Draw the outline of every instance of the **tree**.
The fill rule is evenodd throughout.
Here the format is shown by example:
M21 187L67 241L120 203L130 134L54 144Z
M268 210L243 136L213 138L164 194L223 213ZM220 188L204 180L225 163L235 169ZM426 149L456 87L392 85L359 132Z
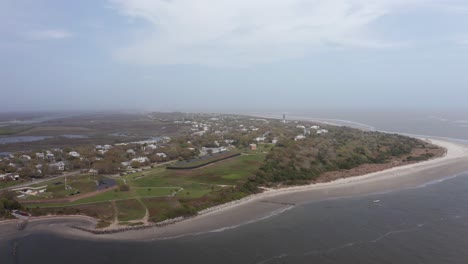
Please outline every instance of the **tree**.
M138 161L132 161L130 165L132 168L139 168L141 165L142 164Z

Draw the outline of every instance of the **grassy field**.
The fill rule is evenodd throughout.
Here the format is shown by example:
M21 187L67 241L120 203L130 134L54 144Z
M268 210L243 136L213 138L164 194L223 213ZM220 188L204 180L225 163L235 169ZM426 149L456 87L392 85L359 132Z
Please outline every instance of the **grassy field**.
M118 217L117 215L119 221L128 221L142 219L144 216L146 212L146 208L144 207L142 203L135 199L130 199L132 200L127 200L117 201L116 204L118 213Z
M148 209L150 221L160 221L174 215L174 211L181 208L180 200L185 202L195 199L208 199L202 197L211 197L211 193L218 191L225 188L230 188L254 175L264 160L265 152L252 152L251 153L218 162L201 168L190 170L168 170L164 168L158 168L127 175L117 181L123 185L124 181L131 188L127 191L115 189L69 203L50 203L29 205L28 208L49 208L55 211L66 207L68 211L81 206L91 207L95 205L99 207L114 200L118 213L117 217L120 222L142 219ZM95 183L93 178L89 176L79 176L69 181L68 185L83 192L90 191ZM56 184L52 187L48 187L48 191L52 193L54 197L66 196L69 190L65 191L63 181L58 185L56 180L41 185ZM109 217L105 219L107 223Z

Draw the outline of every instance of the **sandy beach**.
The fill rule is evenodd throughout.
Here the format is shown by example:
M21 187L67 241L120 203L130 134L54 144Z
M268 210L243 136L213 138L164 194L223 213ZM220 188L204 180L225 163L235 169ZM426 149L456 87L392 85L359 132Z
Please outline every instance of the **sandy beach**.
M165 239L210 232L218 232L274 216L302 204L353 196L360 196L408 188L419 188L446 178L455 176L468 170L468 146L443 140L422 138L447 149L447 154L441 157L418 163L393 168L386 170L359 176L341 179L330 182L276 189L269 189L260 194L252 195L243 199L204 210L200 212L198 216L162 227L154 227L117 233L96 235L70 227L76 225L92 228L97 221L88 217L75 216L40 218L31 219L25 230L17 231L15 221L0 223L1 238L6 236L21 235L26 235L31 232L51 232L59 235L96 240L133 240L137 241Z

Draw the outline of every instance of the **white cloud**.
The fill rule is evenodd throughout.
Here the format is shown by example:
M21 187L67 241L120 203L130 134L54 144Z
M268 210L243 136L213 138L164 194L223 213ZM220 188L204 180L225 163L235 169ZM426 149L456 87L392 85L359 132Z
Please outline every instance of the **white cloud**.
M26 37L30 39L37 40L52 40L57 39L55 40L69 38L73 35L71 33L65 30L54 29L50 29L48 30L39 30L31 31L26 33Z
M149 29L139 33L130 43L115 52L116 57L125 61L140 64L191 64L214 65L246 65L269 62L298 57L328 47L348 47L379 48L393 46L399 44L380 39L373 33L371 25L378 19L400 8L424 0L109 0L112 6L121 14L128 17L133 21L140 19L148 23Z

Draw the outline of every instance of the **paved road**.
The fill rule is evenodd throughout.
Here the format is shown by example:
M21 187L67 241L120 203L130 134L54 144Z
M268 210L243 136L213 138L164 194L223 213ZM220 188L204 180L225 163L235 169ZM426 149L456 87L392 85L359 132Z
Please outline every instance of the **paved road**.
M32 181L17 185L7 187L3 188L0 188L0 191L19 188L37 184L48 181L56 179L61 179L61 178L73 176L83 174L79 171L74 171L72 172L68 172L58 176L50 177L45 178ZM168 161L163 163L155 164L154 163L154 167L158 167L166 165L174 162L177 160L171 160L173 161ZM120 174L115 174L111 175L102 175L104 176L116 178L114 177L120 177ZM151 166L146 166L139 169L146 170L151 169Z
M49 177L32 181L17 185L11 186L4 188L0 188L0 191L5 190L18 188L25 187L36 184L52 180L66 177L73 176L80 174L80 171L75 171L71 172L65 173L64 174L52 177Z

